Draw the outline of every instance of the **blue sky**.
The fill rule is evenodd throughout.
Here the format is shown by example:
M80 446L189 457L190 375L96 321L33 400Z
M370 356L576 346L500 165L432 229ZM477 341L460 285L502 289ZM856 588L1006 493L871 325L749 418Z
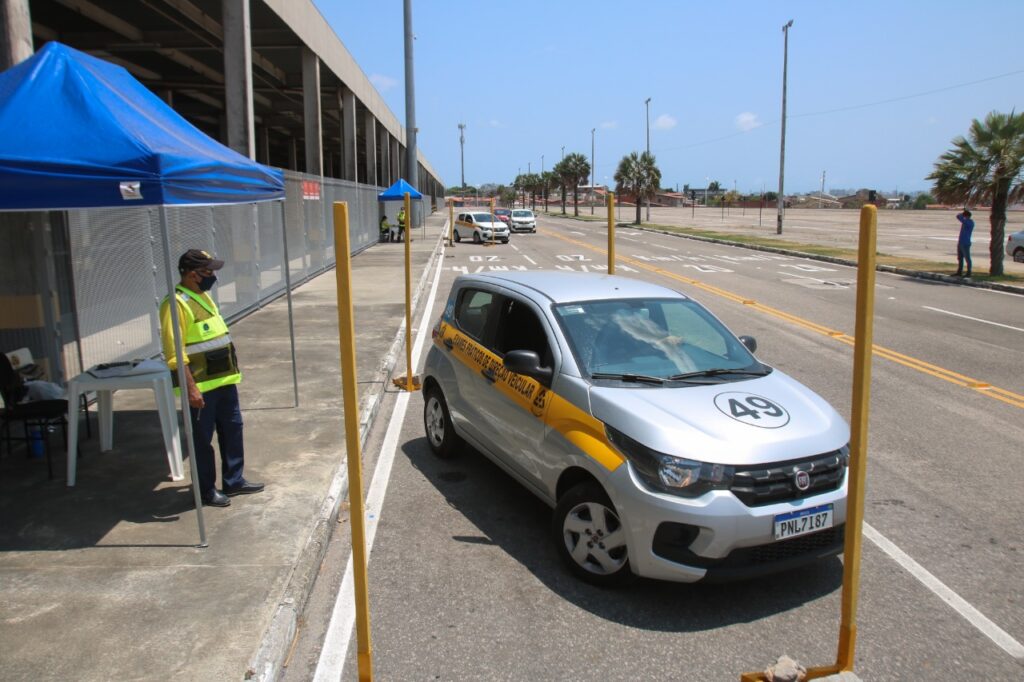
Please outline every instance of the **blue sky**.
M793 18L789 41L786 165L786 192L816 191L824 169L827 187L911 191L928 189L925 177L954 136L966 133L971 120L993 110L1024 110L1024 2L1009 0L902 2L696 2L648 0L620 2L413 0L416 109L420 149L448 186L460 183L458 122L466 123L465 172L467 184L509 183L519 171L550 169L565 150L590 156L592 128L596 128L596 181L611 183L621 156L645 146L645 99L650 96L650 150L655 154L665 185L703 187L707 177L745 192L778 189L783 43L782 24ZM402 0L367 2L313 0L400 120L405 122Z

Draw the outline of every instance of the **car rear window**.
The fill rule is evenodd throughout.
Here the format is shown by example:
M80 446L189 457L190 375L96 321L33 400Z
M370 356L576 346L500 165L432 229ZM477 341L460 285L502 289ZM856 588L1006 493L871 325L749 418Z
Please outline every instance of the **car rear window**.
M476 222L495 222L494 217L489 213L477 213L472 215Z
M523 210L516 210L512 212L512 217L530 218L534 216L531 211Z
M486 328L487 317L494 299L494 293L472 289L467 289L461 293L455 316L455 321L460 329L478 341L482 339Z

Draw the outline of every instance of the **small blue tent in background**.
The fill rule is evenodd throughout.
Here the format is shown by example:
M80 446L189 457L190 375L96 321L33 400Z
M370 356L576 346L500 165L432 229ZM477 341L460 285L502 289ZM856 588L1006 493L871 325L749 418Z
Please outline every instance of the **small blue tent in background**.
M414 188L406 181L401 178L386 190L378 195L379 201L404 201L404 197L406 193L410 193L410 199L415 200L422 199L423 195Z

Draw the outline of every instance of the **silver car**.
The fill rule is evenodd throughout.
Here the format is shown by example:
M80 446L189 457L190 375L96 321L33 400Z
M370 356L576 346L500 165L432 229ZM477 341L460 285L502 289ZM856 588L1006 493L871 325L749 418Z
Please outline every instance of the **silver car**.
M424 370L424 423L431 449L440 457L453 456L467 441L554 509L552 535L559 554L577 576L596 584L619 584L635 575L686 582L739 579L782 570L842 551L847 491L849 427L827 402L793 379L754 358L755 340L735 336L701 304L674 290L624 277L556 271L528 271L458 276L439 319Z
M510 219L510 227L513 232L536 232L537 227L535 215L532 210L526 209L514 209L511 214Z

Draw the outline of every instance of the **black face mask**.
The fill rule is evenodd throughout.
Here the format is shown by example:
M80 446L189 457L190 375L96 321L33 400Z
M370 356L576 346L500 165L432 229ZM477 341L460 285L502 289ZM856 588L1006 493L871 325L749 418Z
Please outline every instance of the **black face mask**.
M209 291L217 281L217 278L214 274L209 276L205 276L201 278L198 284L200 290L204 292Z

